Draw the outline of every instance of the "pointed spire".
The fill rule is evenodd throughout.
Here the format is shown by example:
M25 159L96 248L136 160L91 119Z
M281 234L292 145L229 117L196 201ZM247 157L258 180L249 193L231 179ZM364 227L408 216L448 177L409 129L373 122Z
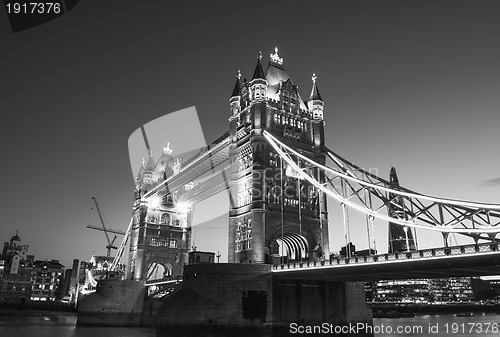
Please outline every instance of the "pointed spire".
M315 73L313 73L312 80L313 84L311 93L310 98L312 100L321 100L322 102L321 94L320 96L319 90L316 84L316 81L317 77Z
M262 54L263 53L259 52L258 61L253 75L252 80L257 79L265 79L265 76L262 65L261 64Z
M145 168L145 171L151 171L151 173L154 169L155 163L154 163L152 151L150 151L149 156L149 158L147 164Z
M399 186L399 182L398 177L396 172L396 168L393 166L391 166L390 173L390 182L395 185Z
M145 160L143 157L142 162L140 168L136 177L136 180L140 180L141 179L144 172L145 166Z
M231 96L232 97L240 96L241 94L241 84L240 80L241 76L240 70L238 70L236 78L236 82Z

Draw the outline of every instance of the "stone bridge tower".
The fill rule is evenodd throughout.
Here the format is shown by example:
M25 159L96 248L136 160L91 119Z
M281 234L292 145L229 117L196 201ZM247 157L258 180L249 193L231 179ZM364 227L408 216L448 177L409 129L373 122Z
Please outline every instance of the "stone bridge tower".
M127 279L150 282L173 279L182 275L184 266L187 262L191 243L191 222L193 209L181 203L175 203L175 195L166 191L162 197L156 196L151 197L147 202L143 200L142 196L155 186L171 175L176 175L181 165L180 159L172 158L172 149L167 145L158 161L155 163L151 151L147 163L143 162L136 179L135 200L133 208L133 221L127 270Z
M230 102L230 132L231 142L229 154L231 165L230 182L231 202L229 214L229 239L228 262L233 263L277 263L291 261L302 261L318 259L329 255L328 224L326 196L297 175L272 149L263 136L263 130L267 130L282 142L297 150L302 154L320 163L325 163L325 156L322 150L324 139L323 102L318 89L314 75L309 101L304 101L298 91L298 86L293 83L286 70L277 48L271 56L265 72L262 66L262 57L260 53L251 81L241 80L239 71ZM323 173L313 168L309 168L320 181L324 181Z

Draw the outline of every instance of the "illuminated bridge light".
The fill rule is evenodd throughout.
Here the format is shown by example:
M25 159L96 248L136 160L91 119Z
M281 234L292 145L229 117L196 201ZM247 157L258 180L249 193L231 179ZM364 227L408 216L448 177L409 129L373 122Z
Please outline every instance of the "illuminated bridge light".
M491 247L490 244L481 244L479 247L479 252L489 252L491 251Z
M425 258L432 257L433 255L431 250L427 250L423 252L423 257Z
M444 249L436 249L435 252L435 256L445 256L446 254Z
M476 248L475 245L469 245L465 247L464 252L467 254L475 253L476 252Z

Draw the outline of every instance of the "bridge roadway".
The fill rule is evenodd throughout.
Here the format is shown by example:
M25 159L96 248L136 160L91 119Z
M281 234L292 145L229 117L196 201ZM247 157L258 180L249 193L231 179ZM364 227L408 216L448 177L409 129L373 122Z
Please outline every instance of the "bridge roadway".
M426 278L440 278L500 275L500 243L483 243L463 246L456 246L445 248L438 248L399 253L345 258L334 258L329 260L313 262L295 262L274 266L272 270L274 276L281 279L324 280L353 281L369 281Z

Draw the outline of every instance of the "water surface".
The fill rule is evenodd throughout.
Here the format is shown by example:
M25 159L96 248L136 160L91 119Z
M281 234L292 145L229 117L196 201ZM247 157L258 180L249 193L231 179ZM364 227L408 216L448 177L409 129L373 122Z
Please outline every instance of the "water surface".
M454 315L421 315L411 318L374 318L375 337L404 336L410 337L415 336L444 336L463 337L467 336L496 337L500 336L500 314L476 314L472 317L454 317ZM156 329L152 328L124 327L75 327L76 315L60 316L47 314L49 315L38 317L0 316L0 336L47 337L156 337ZM187 335L184 337L220 337L220 333L208 332L198 333L194 336ZM255 337L265 337L260 334L256 334Z

